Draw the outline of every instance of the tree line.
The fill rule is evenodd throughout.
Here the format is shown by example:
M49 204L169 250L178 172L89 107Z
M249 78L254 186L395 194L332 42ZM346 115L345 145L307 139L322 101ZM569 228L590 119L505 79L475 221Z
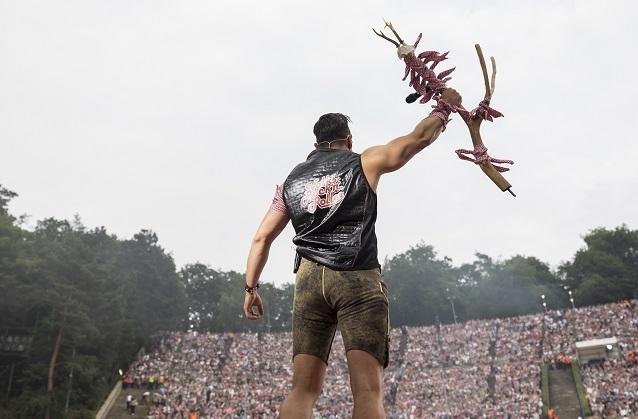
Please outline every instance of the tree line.
M125 367L140 347L158 330L179 329L183 320L186 304L186 295L172 258L158 243L158 238L153 232L142 230L131 239L122 241L102 228L88 229L77 219L70 221L49 218L38 222L33 232L21 227L20 221L8 213L7 204L16 194L0 186L0 335L33 337L26 354L9 354L0 346L0 380L5 391L12 376L11 393L3 396L0 417L21 418L91 418L116 380L118 369ZM72 370L73 380L69 379Z
M247 322L242 314L244 275L238 272L217 270L200 263L187 264L178 270L171 255L159 245L157 234L144 229L129 239L118 238L103 227L88 229L77 216L74 220L43 219L32 229L24 228L24 220L9 214L8 203L16 194L0 185L0 336L22 334L32 337L25 356L10 356L0 350L0 388L7 389L11 377L11 392L2 396L0 417L25 418L91 418L118 378L117 370L126 368L139 348L148 343L153 335L163 330L192 330L200 332L262 332L290 330L294 284L262 284L259 290L267 310L263 321ZM391 302L391 322L394 327L425 325L482 318L506 317L539 312L544 301L548 310L570 307L570 291L576 305L591 305L638 297L638 231L623 225L613 229L597 228L584 235L584 246L568 261L555 269L533 256L514 256L504 260L495 260L488 255L477 253L472 263L455 265L451 259L437 254L433 246L421 243L384 261L383 271Z

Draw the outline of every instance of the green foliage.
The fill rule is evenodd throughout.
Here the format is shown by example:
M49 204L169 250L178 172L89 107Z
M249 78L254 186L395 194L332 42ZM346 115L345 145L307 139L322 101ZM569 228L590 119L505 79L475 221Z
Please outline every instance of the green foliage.
M551 271L548 265L533 257L515 256L501 262L495 262L485 255L477 255L477 259L473 264L463 265L459 270L467 279L468 276L474 280L464 282L461 287L463 298L461 302L465 305L466 318L484 318L505 317L526 314L536 312L540 309L542 304L541 295L545 295L547 305L554 308L564 306L561 296L560 282ZM566 296L563 291L563 301Z
M393 304L391 310L391 321L394 326L434 324L438 321L445 323L454 322L453 303L458 320L482 318L506 317L536 312L541 308L541 295L545 295L548 306L556 308L564 305L567 297L557 277L550 269L548 265L533 257L515 256L501 262L495 262L488 255L477 254L475 262L457 267L452 266L450 258L438 258L432 246L421 244L386 261L384 269L385 280L388 285L392 301L400 304Z
M566 284L574 290L576 304L583 305L590 305L617 301L624 298L636 298L638 294L638 230L631 230L624 225L611 230L600 228L590 231L584 238L586 246L577 251L573 260L562 265L560 271Z
M22 229L9 214L4 211L0 214L0 329L27 331L34 337L27 359L0 359L0 372L4 371L11 362L15 361L15 373L10 400L0 410L2 417L23 418L42 417L48 405L53 418L62 418L70 369L74 371L69 413L70 417L92 417L115 380L117 368L126 368L137 348L149 340L150 335L160 330L176 330L186 314L186 298L172 259L159 245L155 233L143 230L131 240L119 240L102 228L87 230L77 218L73 223L62 220L46 219L39 222L33 232ZM52 398L46 392L49 365L54 360ZM58 334L61 338L58 359L51 359ZM1 207L6 210L7 192L0 187ZM4 389L8 386L8 374L0 377Z
M438 320L446 324L453 321L452 302L459 320L486 318L509 317L542 311L542 294L548 309L567 308L571 306L567 290L572 290L576 305L592 305L638 297L638 231L622 226L611 230L601 228L593 230L584 237L586 247L578 251L572 261L564 264L554 273L547 264L534 257L517 255L501 261L496 261L486 255L478 253L474 262L454 267L450 259L438 257L432 246L420 244L386 261L384 268L385 279L388 284L391 298L394 303L391 308L391 321L394 326L409 325L434 324Z
M180 271L179 276L186 293L188 304L188 317L184 323L183 327L203 332L223 332L227 331L242 332L264 332L290 330L291 322L292 299L294 287L291 283L279 288L267 283L260 284L260 292L266 313L264 320L247 322L243 315L243 307L245 276L234 271L226 272L218 271L202 264L192 264L184 266Z
M448 258L439 259L432 246L420 244L410 248L407 252L397 255L386 261L384 268L384 281L388 286L391 305L391 325L396 326L404 325L409 326L435 323L438 317L445 321L452 321L452 316L448 308L448 302L445 298L441 298L449 287L454 285L454 279L452 267Z
M194 330L201 331L209 330L216 332L219 326L217 319L223 310L223 306L220 305L220 298L229 281L226 274L212 269L205 265L199 263L184 266L179 273L179 277L184 287L188 303L189 321L185 326Z
M0 183L0 215L8 215L8 203L14 198L18 196L18 194L12 191L7 189Z
M14 384L8 403L0 404L0 417L23 418L41 417L48 406L53 418L62 418L70 370L74 372L69 417L79 418L92 417L114 382L118 368L125 369L140 346L148 342L151 335L160 330L196 330L202 332L262 332L290 330L294 284L279 286L261 283L260 293L267 313L262 321L245 321L242 308L245 277L241 273L216 270L199 263L189 264L177 271L173 259L160 245L156 233L143 229L130 240L119 239L102 228L87 229L77 215L71 222L49 218L39 222L33 231L26 230L8 211L8 203L18 195L0 185L0 330L27 330L35 337L27 359L16 359ZM638 232L622 226L612 230L594 229L584 237L585 247L555 272L537 258L519 255L503 260L495 260L479 252L472 263L454 266L450 258L438 256L432 246L421 243L387 260L384 266L384 276L389 289L391 321L393 327L454 322L453 305L459 321L480 318L508 317L540 311L543 294L549 309L569 307L566 287L573 291L577 304L598 304L638 296ZM0 360L0 384L6 389L8 360ZM51 362L53 366L52 398L47 393L47 378ZM547 374L544 366L543 397L547 406ZM57 359L51 358L58 335L61 339Z

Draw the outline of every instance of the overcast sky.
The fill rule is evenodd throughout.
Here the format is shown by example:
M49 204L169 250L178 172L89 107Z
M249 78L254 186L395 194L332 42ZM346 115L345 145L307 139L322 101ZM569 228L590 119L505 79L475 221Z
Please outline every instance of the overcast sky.
M454 149L472 147L467 129L457 115L439 139L398 172L380 180L377 231L381 260L423 240L458 264L471 261L477 251L502 259L517 254L536 256L556 267L583 245L582 235L595 226L638 228L638 147L635 133L638 59L636 53L638 2L632 1L319 1L40 0L0 0L0 183L21 194L11 205L12 214L30 213L32 224L45 217L70 218L78 212L88 227L103 226L123 239L146 227L157 232L161 245L173 254L178 265L199 261L220 269L244 271L249 242L271 200L275 187L312 150L314 121L325 112L341 112L351 115L355 152L388 141L411 130L430 110L430 105L406 105L403 100L410 91L392 45L373 35L371 27L382 27L382 17L390 19L405 39L412 43L420 31L424 34L418 50L452 51L440 68L457 67L449 84L461 93L466 107L474 107L483 96L482 77L473 44L480 43L486 56L495 55L499 67L493 105L506 116L483 126L482 135L492 156L513 159L516 165L506 175L518 197L500 192L476 165L457 159ZM293 230L289 225L274 245L262 281L292 282Z

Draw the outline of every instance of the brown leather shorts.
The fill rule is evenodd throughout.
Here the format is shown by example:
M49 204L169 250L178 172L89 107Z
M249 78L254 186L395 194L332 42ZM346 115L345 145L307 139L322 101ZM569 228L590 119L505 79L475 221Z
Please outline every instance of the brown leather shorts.
M335 271L313 262L303 259L296 276L293 310L293 356L303 353L317 356L327 364L336 329L340 328L346 352L354 349L366 351L375 357L384 368L389 364L389 306L387 290L379 268L357 271Z

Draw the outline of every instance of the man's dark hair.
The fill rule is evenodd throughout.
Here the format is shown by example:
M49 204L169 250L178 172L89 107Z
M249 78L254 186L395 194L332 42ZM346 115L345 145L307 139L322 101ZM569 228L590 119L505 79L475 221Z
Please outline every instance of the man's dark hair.
M314 125L313 132L318 142L327 141L332 141L346 138L350 134L350 130L348 124L351 120L349 117L340 113L327 113L329 114L322 115Z

